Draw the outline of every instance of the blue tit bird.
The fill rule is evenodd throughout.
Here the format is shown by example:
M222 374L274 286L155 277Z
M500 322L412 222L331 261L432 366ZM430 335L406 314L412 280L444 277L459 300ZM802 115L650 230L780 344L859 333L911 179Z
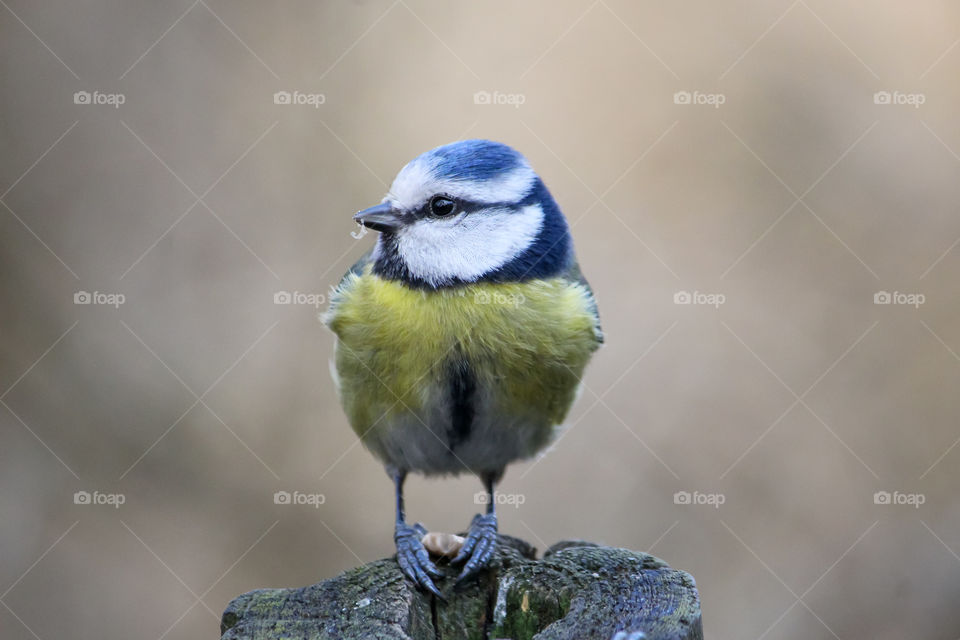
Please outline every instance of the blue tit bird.
M324 321L337 336L334 363L341 402L351 425L365 446L382 462L395 483L396 501L395 540L399 565L409 580L440 597L432 579L442 577L422 544L423 526L405 523L403 483L409 471L432 475L474 473L483 481L487 498L485 513L476 515L453 565L464 563L458 582L481 570L494 556L497 534L495 487L509 463L531 457L548 445L574 400L586 364L603 340L593 293L578 266L567 221L542 180L522 155L503 143L471 139L438 147L415 158L399 172L382 203L355 214L355 221L380 233L375 246L349 270L333 293Z

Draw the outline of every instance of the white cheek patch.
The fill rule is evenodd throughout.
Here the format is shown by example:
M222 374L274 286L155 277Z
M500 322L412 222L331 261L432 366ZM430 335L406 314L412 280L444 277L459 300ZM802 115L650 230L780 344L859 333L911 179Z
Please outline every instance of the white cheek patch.
M544 214L542 208L535 204L516 211L505 209L484 210L442 219L425 218L403 229L397 236L398 253L412 274L435 286L446 284L453 280L473 281L485 274L505 265L521 254L535 241L542 227Z
M519 201L531 191L537 174L525 163L493 179L477 181L442 179L436 176L434 166L427 161L418 158L403 168L394 180L386 200L401 210L414 210L420 207L433 195L444 194L472 202L488 204Z

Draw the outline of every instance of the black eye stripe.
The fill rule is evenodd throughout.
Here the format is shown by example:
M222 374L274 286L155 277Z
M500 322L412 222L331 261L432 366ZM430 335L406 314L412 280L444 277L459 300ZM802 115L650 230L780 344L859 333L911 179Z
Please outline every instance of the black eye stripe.
M454 209L453 213L471 213L487 209L509 210L518 211L527 203L523 202L507 202L485 203L477 202L444 195L438 194L427 201L416 213L417 217L425 217L429 216L438 217L446 217L444 216L437 216L432 210L431 206L435 198L441 197L454 203Z

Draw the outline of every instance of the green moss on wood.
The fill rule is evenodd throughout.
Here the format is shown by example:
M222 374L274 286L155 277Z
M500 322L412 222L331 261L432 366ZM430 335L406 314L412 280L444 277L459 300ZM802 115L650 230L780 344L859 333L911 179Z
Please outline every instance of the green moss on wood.
M648 640L702 640L698 594L692 577L649 555L577 541L565 541L551 547L542 559L535 559L535 550L523 541L501 535L496 559L488 571L463 585L454 586L458 568L439 565L446 577L438 583L447 601L439 601L412 588L392 559L373 562L312 586L296 589L264 589L245 594L232 601L223 615L221 629L223 640L331 640L335 639L432 640L486 640L490 638L553 640L608 640L618 631L644 631Z

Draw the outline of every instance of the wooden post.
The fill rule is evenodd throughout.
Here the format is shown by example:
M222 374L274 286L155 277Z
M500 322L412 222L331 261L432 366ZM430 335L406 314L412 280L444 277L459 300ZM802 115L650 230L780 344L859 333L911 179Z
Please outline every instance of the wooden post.
M446 598L445 602L417 590L403 577L394 559L378 560L314 585L296 589L260 589L240 596L231 602L221 618L222 640L326 640L341 639L416 640L493 639L532 640L703 640L699 598L693 578L650 555L581 541L563 541L551 547L541 560L535 558L535 549L522 540L500 535L497 558L488 570L462 585L454 586L457 569L441 561L437 565L448 577L437 581Z

